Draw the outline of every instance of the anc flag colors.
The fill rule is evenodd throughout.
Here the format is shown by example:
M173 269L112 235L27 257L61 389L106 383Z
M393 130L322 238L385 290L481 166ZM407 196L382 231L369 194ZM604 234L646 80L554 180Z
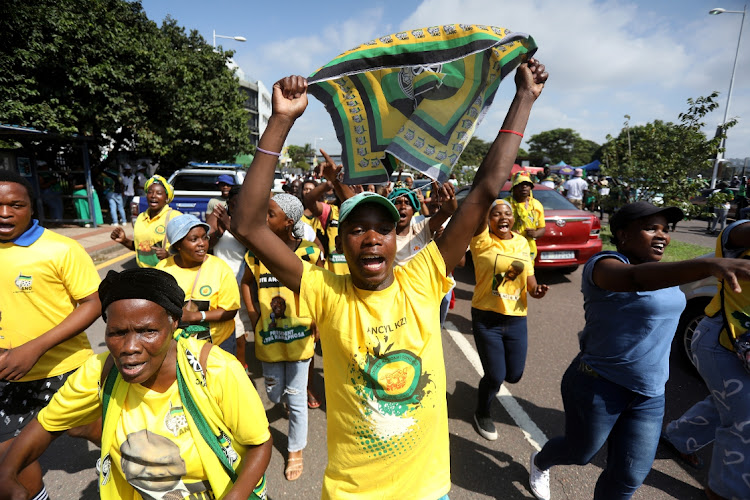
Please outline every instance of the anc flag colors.
M529 35L491 26L453 24L405 31L375 39L342 54L309 76L309 92L323 103L331 117L342 149L342 160L345 166L345 183L352 184L387 182L398 160L441 182L445 181L493 100L500 81L536 51L536 44Z

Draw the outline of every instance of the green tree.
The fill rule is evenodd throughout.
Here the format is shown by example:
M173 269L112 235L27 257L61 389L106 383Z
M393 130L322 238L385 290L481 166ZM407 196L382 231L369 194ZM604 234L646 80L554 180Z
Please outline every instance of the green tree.
M475 136L471 137L471 138L461 154L459 165L466 165L478 167L489 151L491 144Z
M289 145L287 149L288 155L292 162L292 167L301 169L303 171L308 171L311 167L314 152L310 143L307 143L303 146Z
M33 2L8 0L0 4L0 27L9 50L0 51L0 121L66 134L74 133L92 137L92 160L106 150L113 156L122 150L152 157L168 167L182 166L187 160L206 161L229 160L249 146L246 118L236 78L226 64L232 53L215 51L194 31L188 34L171 19L166 19L161 28L148 19L140 3L121 0L40 0Z
M587 164L593 161L595 153L599 147L598 143L585 139L581 138L579 134L572 129L568 128L558 128L551 130L542 132L531 136L528 140L530 155L534 157L548 157L553 164L563 161L570 165L578 166Z
M607 142L601 150L605 174L628 183L634 196L653 201L661 200L665 204L679 206L690 215L695 215L695 209L689 200L698 194L700 186L689 179L696 173L709 168L720 149L722 140L735 121L730 121L711 139L702 132L704 116L718 107L716 100L719 92L713 92L710 96L687 99L688 110L678 115L679 123L665 122L659 120L640 126L631 127L627 115L625 126L616 138L607 135Z

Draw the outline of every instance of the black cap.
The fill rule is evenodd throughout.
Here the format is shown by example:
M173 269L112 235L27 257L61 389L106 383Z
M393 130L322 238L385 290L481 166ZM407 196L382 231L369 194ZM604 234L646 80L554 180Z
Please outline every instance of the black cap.
M617 230L625 228L632 221L657 214L661 214L666 218L668 223L676 223L684 218L684 213L679 207L658 207L646 201L640 201L628 204L619 209L612 217L610 221L610 230L614 236Z

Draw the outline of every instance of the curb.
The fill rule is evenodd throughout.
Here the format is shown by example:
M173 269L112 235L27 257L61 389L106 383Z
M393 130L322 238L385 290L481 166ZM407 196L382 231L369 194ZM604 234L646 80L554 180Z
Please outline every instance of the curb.
M95 264L97 264L118 256L123 255L131 251L119 244L114 242L113 243L98 245L85 249L92 259Z

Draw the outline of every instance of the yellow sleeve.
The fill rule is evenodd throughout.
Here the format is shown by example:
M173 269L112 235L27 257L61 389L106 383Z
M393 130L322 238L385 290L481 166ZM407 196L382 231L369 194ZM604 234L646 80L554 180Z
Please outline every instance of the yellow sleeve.
M60 263L60 267L58 270L61 280L71 297L78 301L98 291L98 287L101 281L91 258L86 252L82 245L76 242L72 242Z
M212 348L207 359L207 386L221 409L224 417L224 422L231 431L236 441L244 445L259 445L271 438L269 426L264 407L258 394L239 361L232 355L218 348Z
M218 296L218 308L221 308L227 311L238 310L240 307L240 297L239 288L235 276L232 274L231 269L226 263L217 258L217 263L221 271L220 286Z
M415 293L433 297L438 299L436 303L439 309L440 300L450 291L452 285L451 280L447 277L447 273L445 263L434 239L402 268L408 273Z
M39 412L37 419L44 429L50 432L64 431L74 427L87 424L93 422L102 415L101 404L98 393L98 387L101 377L104 361L110 352L104 352L90 357L79 369L69 376L65 383L56 393L48 405ZM113 365L112 370L118 369Z

